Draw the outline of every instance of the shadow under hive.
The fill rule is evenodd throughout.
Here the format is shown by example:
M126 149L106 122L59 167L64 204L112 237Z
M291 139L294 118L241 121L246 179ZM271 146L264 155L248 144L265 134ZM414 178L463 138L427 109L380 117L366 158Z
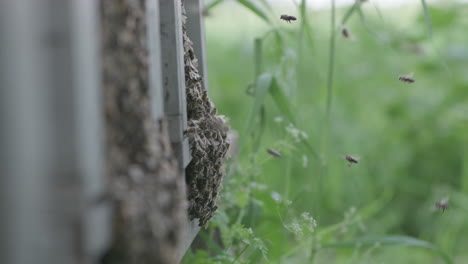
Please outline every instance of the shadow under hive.
M223 116L217 115L217 111L213 103L208 97L207 91L202 87L202 76L200 76L198 69L197 61L191 41L187 36L186 25L186 18L184 6L182 4L183 19L183 34L185 73L187 107L188 127L186 133L189 137L190 149L191 147L192 160L186 169L186 179L188 188L189 212L189 217L192 219L199 218L199 226L204 226L210 219L217 208L217 199L224 175L224 163L229 146L229 142L227 138L227 133L229 129Z

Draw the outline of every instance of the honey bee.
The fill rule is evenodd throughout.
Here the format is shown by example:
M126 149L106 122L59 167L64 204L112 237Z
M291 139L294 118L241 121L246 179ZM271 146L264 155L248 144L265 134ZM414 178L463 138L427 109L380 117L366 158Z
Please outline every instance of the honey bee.
M346 27L342 26L341 29L341 33L343 37L347 39L351 39L353 40L354 38L350 32Z
M288 21L286 22L291 23L291 21L294 21L298 19L296 17L283 14L283 15L280 16L280 19L283 20Z
M435 205L436 209L442 210L442 212L446 212L444 211L450 207L448 203L448 198L445 198L441 200L436 202Z
M272 156L276 158L281 158L282 156L279 152L273 149L269 149L271 148L267 149L267 152Z
M354 164L358 164L360 159L361 158L350 155L345 155L344 157L347 162L348 160L348 166L351 166L354 162Z
M409 73L411 74L404 75L400 75L398 79L403 82L410 83L414 83L415 81L415 79L413 77L413 73Z
M189 136L197 133L197 131L199 128L195 126L191 126L193 127L189 127L183 131L184 136Z

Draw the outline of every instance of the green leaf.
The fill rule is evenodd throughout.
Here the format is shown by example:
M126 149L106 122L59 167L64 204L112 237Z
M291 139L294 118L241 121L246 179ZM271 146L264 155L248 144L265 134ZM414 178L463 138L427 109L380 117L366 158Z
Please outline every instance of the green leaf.
M265 12L259 7L250 1L248 0L238 0L239 3L245 7L253 12L262 19L269 24L271 24L271 22Z
M322 245L323 248L353 248L357 246L366 247L378 245L385 246L411 246L429 249L439 254L444 260L448 264L452 264L453 262L449 255L444 252L434 245L426 241L420 240L412 237L404 236L384 236L380 237L376 237L360 238L353 240L342 242L333 243L327 244Z

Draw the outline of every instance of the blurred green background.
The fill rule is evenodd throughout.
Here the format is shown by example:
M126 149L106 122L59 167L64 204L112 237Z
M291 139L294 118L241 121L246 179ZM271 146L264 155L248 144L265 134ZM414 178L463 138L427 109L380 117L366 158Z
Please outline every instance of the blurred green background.
M288 6L270 6L266 0L215 1L206 18L209 93L219 112L229 118L232 129L238 132L238 155L232 158L221 194L220 207L210 224L200 232L196 242L184 259L184 263L468 263L468 5L450 1L429 5L426 13L422 4L389 9L378 8L369 1L338 9L335 14L334 43L331 37L331 10L311 10L302 2ZM435 209L435 202L449 198L450 208L444 212ZM343 157L346 153L360 157L360 163L349 166ZM399 75L414 73L415 83L409 84L398 81ZM284 13L297 16L298 20L290 24L278 19ZM345 38L339 33L343 20L354 39ZM266 152L269 147L283 156L277 159ZM255 49L255 39L262 44ZM334 60L330 60L330 49L334 54ZM327 101L331 110L327 114Z

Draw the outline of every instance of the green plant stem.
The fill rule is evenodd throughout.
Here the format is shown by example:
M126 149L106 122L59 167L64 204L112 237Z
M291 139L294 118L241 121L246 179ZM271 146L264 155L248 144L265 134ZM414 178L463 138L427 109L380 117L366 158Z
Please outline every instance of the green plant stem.
M335 23L336 9L335 4L335 0L331 0L332 5L331 14L330 45L328 65L327 84L327 95L326 114L327 126L329 126L331 112L333 93L334 66L336 42L335 31L336 26Z
M345 14L341 22L342 26L343 25L346 23L353 13L354 13L361 3L358 1L356 1L351 8L349 8L347 12ZM332 13L334 8L335 7L332 7ZM334 4L333 2L332 4Z
M330 37L329 47L328 70L326 87L327 91L327 97L325 115L325 122L324 131L322 139L322 146L321 151L322 155L322 159L319 159L319 176L317 182L318 189L316 192L316 197L315 201L314 206L318 215L320 215L321 209L320 210L321 205L320 200L322 196L322 178L326 175L327 171L328 155L328 147L330 139L331 129L331 115L333 92L334 66L336 42L335 34L336 35L335 27L336 28L335 20L336 14L336 9L335 0L331 0L331 14Z
M432 25L429 10L427 4L425 0L421 0L422 8L423 6L424 17L426 25L427 32L429 39L432 39Z
M291 157L287 157L286 164L285 182L285 188L284 199L287 201L289 198L290 189L291 181L291 173L292 169L291 162L292 164Z
M468 128L468 124L464 124L460 129L461 141L463 145L462 150L463 148L462 155L462 174L461 181L462 191L464 194L468 194L468 134L467 136Z
M241 256L249 247L251 245L246 245L242 250L237 256L231 263L232 264L236 262Z
M255 76L254 77L256 81L259 76L260 76L262 69L262 39L260 38L255 38L254 43L254 51L255 61L254 59L255 73L254 71ZM265 35L264 39L266 37Z
M304 34L306 30L306 1L302 0L298 8L299 8L301 22L300 24L300 28L298 34L297 46L298 54L298 62L296 68L296 81L297 85L296 90L300 89L302 86L302 68L304 64L304 55L303 57L304 48L303 50L304 44ZM297 101L297 90L294 94L294 103L298 102Z
M433 45L438 57L440 58L442 67L446 70L449 76L452 78L453 74L450 68L445 60L442 56L442 54L439 49L433 42L433 35L432 22L430 13L426 0L421 0L421 2L423 9L424 16L426 27L428 38L432 45Z
M252 151L252 156L250 160L252 167L254 167L257 161L257 159L265 126L266 119L265 118L266 112L263 104L260 108L260 126L258 130L254 135ZM255 81L254 88L255 86L254 96L257 96L258 79L261 74L262 70L262 44L263 40L259 38L255 38L254 43L254 64L255 66L254 71L255 77ZM249 219L249 224L253 226L254 218L254 211L253 196L252 189L249 189L248 207ZM250 172L250 182L254 182L255 180L254 174Z

